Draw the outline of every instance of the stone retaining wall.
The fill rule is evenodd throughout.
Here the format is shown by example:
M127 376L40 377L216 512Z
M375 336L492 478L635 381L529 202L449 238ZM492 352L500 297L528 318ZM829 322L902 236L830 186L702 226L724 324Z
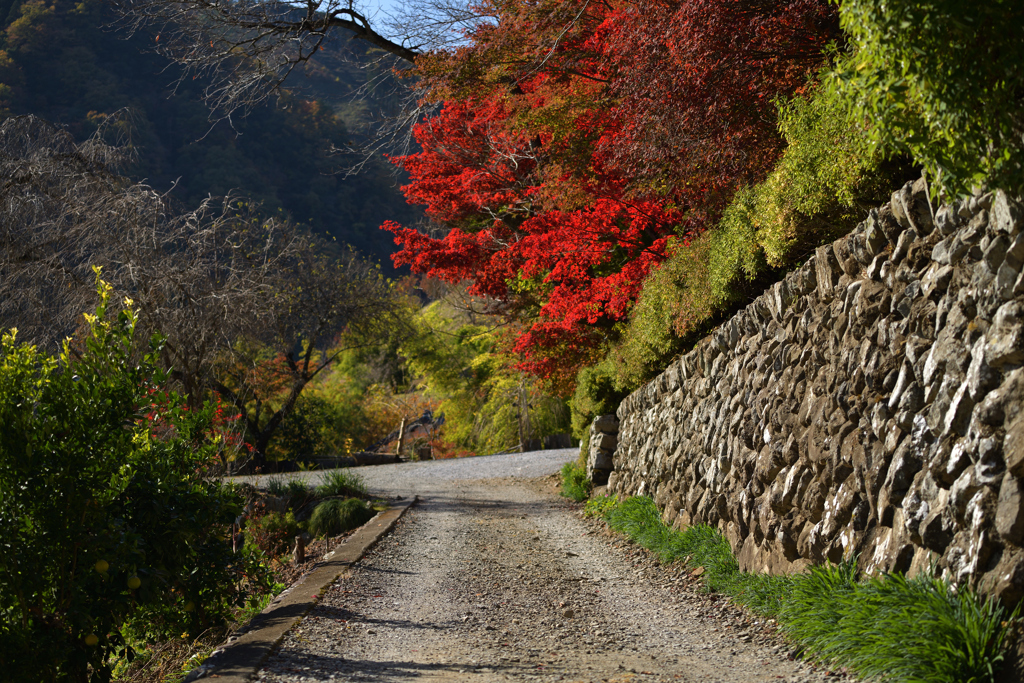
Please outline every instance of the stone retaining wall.
M1020 205L1001 193L979 195L931 213L922 179L903 188L848 236L818 250L803 264L619 406L620 428L609 489L615 493L653 495L666 521L680 526L701 523L717 526L727 536L744 570L785 572L857 555L864 571L895 570L917 572L933 562L950 578L970 581L1012 603L1024 595L1024 491L1024 368L1024 226Z

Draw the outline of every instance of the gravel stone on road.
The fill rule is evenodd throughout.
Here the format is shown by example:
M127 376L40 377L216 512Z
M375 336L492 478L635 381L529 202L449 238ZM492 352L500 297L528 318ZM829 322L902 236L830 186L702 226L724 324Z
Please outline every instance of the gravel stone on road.
M421 497L420 503L350 571L321 595L316 606L284 639L258 672L257 680L270 682L439 680L444 681L782 681L818 682L835 678L789 657L788 650L769 625L749 617L723 599L703 593L696 581L678 565L659 567L649 554L578 514L579 507L555 495L553 472L577 455L575 449L362 468L358 471L374 495Z

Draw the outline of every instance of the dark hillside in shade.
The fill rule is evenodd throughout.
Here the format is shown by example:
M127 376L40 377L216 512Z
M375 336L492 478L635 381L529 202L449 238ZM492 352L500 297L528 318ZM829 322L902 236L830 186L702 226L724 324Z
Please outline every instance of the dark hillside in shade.
M164 192L175 185L173 196L189 205L210 194L224 194L234 189L263 203L268 211L280 211L371 256L390 269L391 236L377 230L385 220L415 221L418 212L406 205L388 163L382 159L354 178L332 174L344 161L326 156L325 149L351 140L351 134L335 111L342 110L354 128L362 127L360 118L371 107L345 103L345 97L364 83L375 67L364 69L341 58L345 51L366 64L375 58L359 40L337 40L309 76L296 80L303 86L297 94L275 100L241 118L211 126L207 108L200 100L201 80L176 85L178 71L162 57L147 51L156 36L137 36L126 41L123 34L105 27L114 19L100 2L0 0L0 114L34 114L66 126L80 140L92 133L103 116L125 107L133 109L138 162L126 172Z

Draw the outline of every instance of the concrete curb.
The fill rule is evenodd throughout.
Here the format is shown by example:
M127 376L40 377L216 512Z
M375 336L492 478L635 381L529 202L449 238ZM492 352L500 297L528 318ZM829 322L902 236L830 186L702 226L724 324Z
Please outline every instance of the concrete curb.
M413 499L381 512L359 529L344 543L327 556L327 561L280 594L270 605L254 618L241 634L236 634L215 650L202 666L193 671L185 678L186 682L215 677L219 683L242 683L250 680L287 631L305 616L315 604L318 596L360 559L379 539L392 530L403 514L418 501L418 496Z

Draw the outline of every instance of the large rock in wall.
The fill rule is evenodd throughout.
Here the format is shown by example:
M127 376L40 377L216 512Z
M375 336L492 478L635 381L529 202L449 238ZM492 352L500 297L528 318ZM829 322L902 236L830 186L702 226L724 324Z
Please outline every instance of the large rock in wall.
M667 522L682 526L701 523L718 527L727 536L744 570L792 572L811 564L858 556L863 571L919 571L934 562L950 579L972 582L1012 603L1024 594L1024 280L1024 219L1019 205L1001 193L985 194L930 212L922 179L903 188L848 236L818 249L798 270L789 274L619 407L620 430L609 487L615 493L652 495Z

